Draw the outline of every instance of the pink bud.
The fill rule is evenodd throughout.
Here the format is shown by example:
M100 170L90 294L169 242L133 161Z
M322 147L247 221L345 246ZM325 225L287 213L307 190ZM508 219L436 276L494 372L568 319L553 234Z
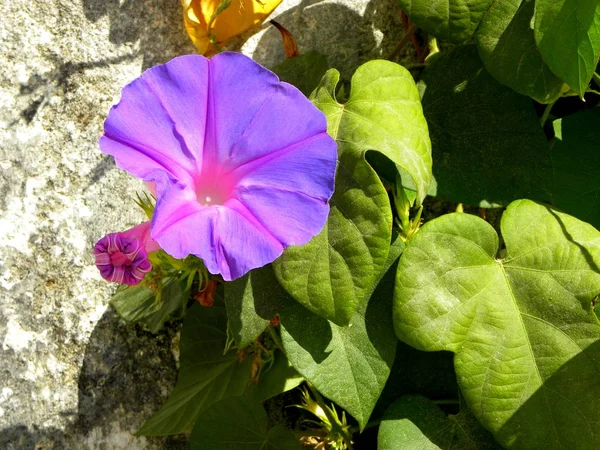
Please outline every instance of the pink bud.
M146 221L126 231L108 234L97 242L94 248L95 262L103 278L109 281L129 285L138 285L152 268L151 264L148 258L148 254L161 248L150 236L150 221Z

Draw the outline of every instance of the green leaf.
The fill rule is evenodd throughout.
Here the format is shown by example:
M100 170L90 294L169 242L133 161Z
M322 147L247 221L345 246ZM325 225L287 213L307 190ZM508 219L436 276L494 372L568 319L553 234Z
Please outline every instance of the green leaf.
M260 403L245 397L233 397L218 402L204 412L197 421L190 438L191 450L302 450L299 442L291 432L279 424L269 429L267 425L267 415Z
M174 316L179 316L183 309L188 296L182 292L180 284L176 281L172 280L163 287L160 298L156 298L156 292L145 287L141 286L132 286L119 290L112 298L110 302L120 316L125 320L129 322L143 322L151 332L155 333L159 331L167 320Z
M357 420L361 428L364 428L385 384L393 362L396 345L391 319L390 300L393 290L395 264L383 278L368 303L360 306L347 327L340 327L312 313L297 303L292 303L281 311L281 334L284 347L291 363L321 393L341 406ZM391 248L393 255L386 265L397 258L402 246L397 244Z
M591 226L552 208L526 200L512 202L503 216L501 226L507 257L498 260L498 236L490 225L477 217L461 213L446 215L427 223L411 240L399 264L394 300L394 325L398 337L416 348L427 351L447 350L455 353L455 366L458 382L465 399L479 421L492 432L503 446L519 448L598 448L600 444L600 410L597 406L600 390L597 376L600 369L600 325L591 308L591 299L600 292L600 233Z
M529 96L542 103L552 103L560 96L564 82L549 70L536 46L533 31L530 26L534 11L534 0L494 1L485 15L477 32L477 43L480 56L486 68L497 80L521 94Z
M591 109L554 121L555 143L551 150L551 155L554 172L553 204L564 211L590 223L600 230L600 111L596 109Z
M405 170L414 180L418 194L416 203L421 204L431 179L430 141L414 81L408 71L396 64L385 61L371 61L359 67L353 77L349 100L346 104L337 103L335 95L340 73L333 69L328 71L313 95L313 101L327 116L329 134L338 141L339 161L329 219L322 232L305 246L288 248L274 264L275 273L284 288L299 302L317 314L339 325L347 324L358 306L365 301L375 285L387 256L391 234L392 218L388 195L375 171L365 160L365 153L370 150L380 152Z
M397 399L406 395L421 395L434 400L441 400L445 401L458 400L458 390L454 368L452 352L425 352L417 350L401 341L398 341L394 362L388 380L373 412L371 419L381 417L387 408Z
M400 449L413 450L437 450L445 448L452 439L450 432L451 426L445 414L432 402L425 397L417 396L405 396L393 403L386 412L381 422L378 434L378 450L395 450Z
M251 358L247 358L241 363L235 350L223 354L226 342L226 318L225 307L219 303L207 308L195 303L187 312L181 335L181 349L179 377L176 386L160 409L144 424L137 434L147 436L178 434L191 430L200 413L214 403L224 398L242 395L246 388L250 375Z
M258 384L249 386L246 391L245 396L251 396L257 401L263 401L293 389L302 383L304 379L293 367L284 353L278 350L275 353L273 365L261 371Z
M243 277L225 284L225 302L231 330L238 348L244 348L252 342L265 330L269 323L277 313L282 300L289 298L289 294L283 289L275 277L271 264L261 268L253 270Z
M328 63L326 57L316 51L309 51L309 52L290 58L286 59L272 68L272 71L279 76L280 80L287 82L295 86L308 97L318 85L328 68Z
M437 450L483 450L500 448L486 430L482 428L467 408L462 407L459 415L447 417L437 405L427 398L420 396L405 396L393 403L384 416L379 429L378 440L378 450L394 450L398 449L407 450L422 450L426 449Z
M435 36L444 40L459 43L468 40L474 33L484 14L493 0L399 0L400 6L417 25Z
M544 201L549 200L551 174L547 141L529 98L520 95L497 82L483 67L474 45L457 47L447 54L439 56L425 69L420 83L424 112L430 126L434 157L436 161L434 169L437 185L437 195L450 200L487 207L507 204L514 199L526 197Z
M536 0L534 23L534 33L538 48L545 62L555 74L561 78L582 97L585 92L594 73L600 52L600 3L596 0Z
M365 165L364 159L366 151L375 151L383 154L406 171L413 178L417 193L417 207L422 203L432 179L431 145L429 140L427 123L424 118L417 88L411 75L404 67L388 61L380 60L372 60L359 67L352 78L349 98L345 104L338 103L335 92L339 81L339 72L334 69L329 70L312 96L314 104L325 113L328 119L328 133L337 140L342 162L350 157Z

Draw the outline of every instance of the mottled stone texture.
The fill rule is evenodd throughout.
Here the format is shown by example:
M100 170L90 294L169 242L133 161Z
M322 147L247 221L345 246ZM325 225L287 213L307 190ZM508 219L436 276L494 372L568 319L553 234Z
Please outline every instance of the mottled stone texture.
M0 170L0 449L186 449L185 438L136 438L132 434L167 396L176 379L177 323L156 336L137 326L124 324L107 305L114 288L100 278L94 266L90 248L102 235L138 224L144 218L130 198L142 185L115 167L112 159L99 153L97 143L105 114L118 99L121 88L147 68L193 50L182 27L179 0L13 0L0 3ZM392 0L321 2L285 0L273 16L295 34L301 50L320 49L347 79L359 63L388 54L400 38L399 11ZM268 67L284 58L278 32L266 24L238 39L232 44Z

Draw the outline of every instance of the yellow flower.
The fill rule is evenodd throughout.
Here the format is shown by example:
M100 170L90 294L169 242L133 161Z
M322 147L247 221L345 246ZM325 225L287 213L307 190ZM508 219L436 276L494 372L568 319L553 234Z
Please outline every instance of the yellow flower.
M191 39L201 54L214 53L216 49L213 44L222 45L229 39L264 21L269 14L280 4L282 0L181 0L184 12L184 25ZM212 37L214 41L210 42Z

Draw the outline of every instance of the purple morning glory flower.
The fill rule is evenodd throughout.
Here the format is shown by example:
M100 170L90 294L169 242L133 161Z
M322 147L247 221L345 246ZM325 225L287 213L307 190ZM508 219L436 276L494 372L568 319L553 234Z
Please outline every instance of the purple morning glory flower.
M166 252L177 258L193 254L202 259L210 272L230 281L275 260L288 245L304 245L323 228L329 212L328 202L333 192L337 154L335 141L326 134L326 117L299 91L244 55L233 53L221 53L209 60L199 55L182 56L147 71L123 90L120 103L112 108L105 122L105 133L100 142L102 151L115 157L117 166L142 179L156 184L157 202L152 221L152 236Z
M148 258L148 253L159 250L160 246L150 236L150 220L128 230L121 232L108 234L98 241L94 247L95 263L104 279L121 284L136 285L140 283L148 272L153 268Z

